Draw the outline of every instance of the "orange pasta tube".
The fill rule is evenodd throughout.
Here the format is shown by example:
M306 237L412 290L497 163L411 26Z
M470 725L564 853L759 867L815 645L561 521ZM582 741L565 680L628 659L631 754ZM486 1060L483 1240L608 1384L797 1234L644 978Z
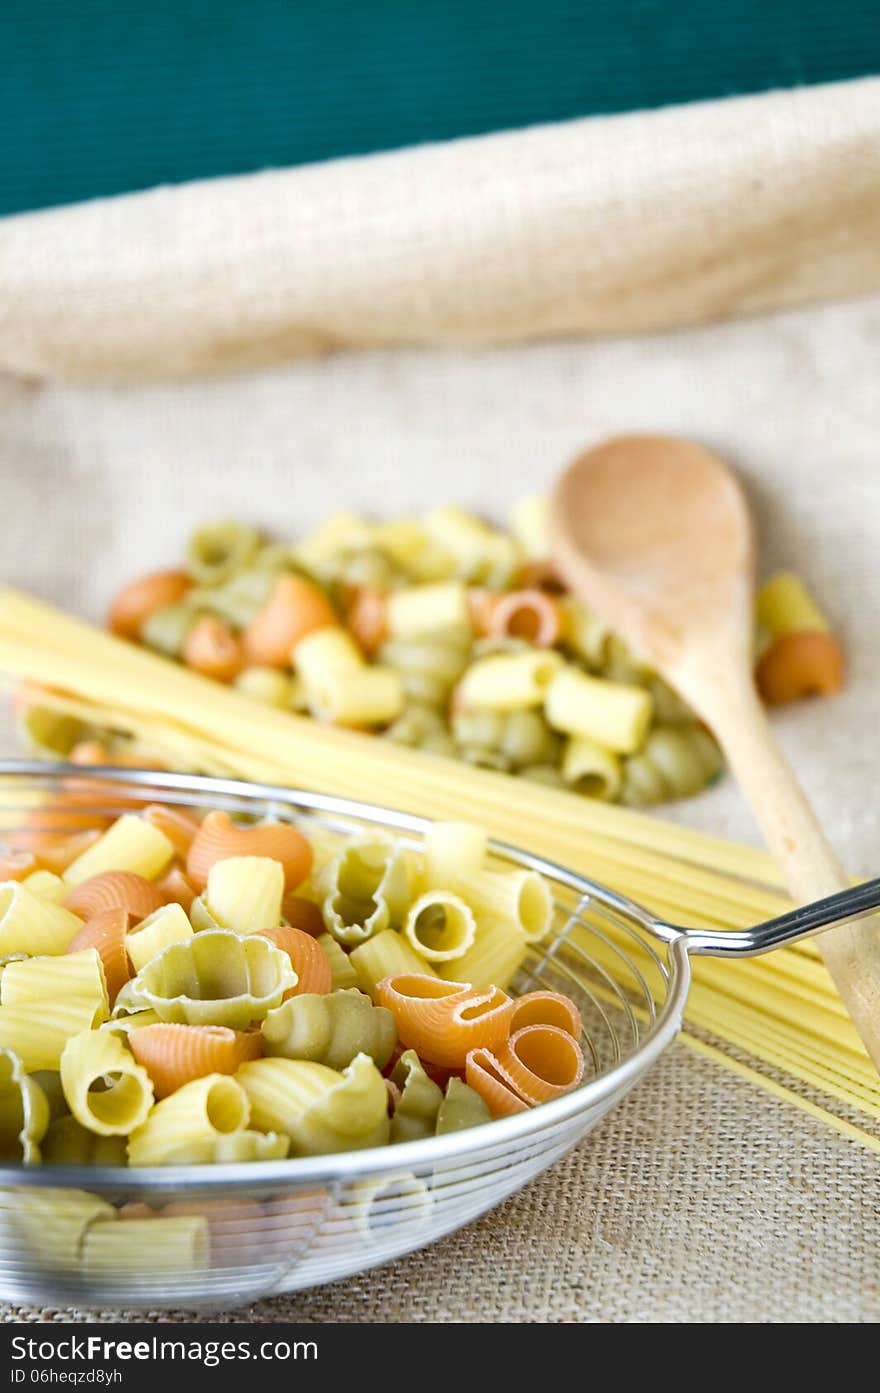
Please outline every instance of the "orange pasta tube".
M114 871L98 874L83 881L73 889L64 901L64 907L86 920L106 909L121 908L127 910L135 921L145 918L163 906L166 901L156 885L137 873L126 871Z
M198 817L180 808L159 804L150 804L144 809L143 816L145 820L162 832L172 844L178 856L185 858L194 839L200 829L201 823Z
M165 903L178 903L188 914L196 895L196 891L182 870L178 867L174 867L157 884L157 888L161 894Z
M282 902L282 915L287 924L317 938L327 930L320 907L312 901L291 893L285 893Z
M568 1032L551 1025L530 1025L519 1030L496 1050L495 1057L501 1075L527 1104L534 1105L562 1095L578 1085L583 1075L584 1059L579 1044Z
M236 1031L223 1026L195 1026L179 1024L157 1024L135 1028L128 1033L128 1043L136 1059L147 1071L153 1083L157 1100L166 1097L192 1080L214 1073L234 1074L242 1063L259 1058L261 1054L261 1038L259 1032Z
M523 638L539 647L551 648L558 640L560 633L560 614L558 605L553 597L538 589L530 589L505 594L500 597L492 610L488 630L489 636Z
M760 659L756 671L756 682L761 696L768 705L782 704L813 695L827 696L840 691L843 685L844 658L839 642L828 632L810 631L784 634L774 641Z
M131 967L125 945L130 916L123 906L112 906L94 914L75 936L66 950L68 954L91 948L97 951L102 964L109 1001L111 1006L119 992L132 975Z
M434 1063L450 1068L463 1068L469 1051L478 1048L496 1049L508 1036L511 999L496 986L478 990L468 985L415 974L399 974L384 979L376 988L375 1002L391 1010L395 1018L401 1042Z
M311 870L313 855L309 842L293 827L287 824L269 822L248 827L235 825L225 812L212 812L205 817L189 849L186 868L187 878L200 890L205 889L211 868L216 862L233 857L266 857L280 862L284 870L286 888L292 889L301 884Z
M492 1051L485 1049L475 1049L468 1054L465 1069L466 1083L477 1092L487 1104L493 1119L526 1111L527 1105L501 1073L497 1060Z
M203 675L222 682L231 682L245 664L242 645L228 624L218 616L205 614L199 618L188 633L183 650L184 661L187 666Z
M285 997L301 994L325 994L331 991L332 983L331 965L328 957L320 943L308 933L294 927L283 925L279 927L260 931L260 935L268 939L277 947L287 953L298 976L297 986L285 993Z
M356 589L346 609L346 624L367 656L373 656L388 638L387 614L388 604L386 593L378 588L365 586Z
M315 584L298 575L284 574L279 576L267 601L252 618L243 633L243 648L249 664L273 667L286 667L290 665L292 649L307 635L320 629L339 624L338 616L327 598Z
M531 992L514 999L511 1011L509 1027L511 1035L528 1026L537 1025L554 1026L568 1033L578 1040L581 1033L581 1018L575 1003L564 994L541 990Z
M192 580L184 572L177 570L168 570L151 573L135 580L118 592L111 605L108 617L108 627L119 636L134 639L138 637L143 623L156 609L178 603L192 586Z

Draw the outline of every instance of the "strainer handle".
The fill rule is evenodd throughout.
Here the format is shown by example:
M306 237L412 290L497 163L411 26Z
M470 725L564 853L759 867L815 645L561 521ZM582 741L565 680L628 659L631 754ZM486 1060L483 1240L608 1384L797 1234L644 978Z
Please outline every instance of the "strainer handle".
M755 956L812 935L831 926L855 920L880 907L880 877L822 899L797 907L782 915L747 929L732 931L693 929L683 930L690 954L722 957L746 957ZM880 935L880 918L875 926Z

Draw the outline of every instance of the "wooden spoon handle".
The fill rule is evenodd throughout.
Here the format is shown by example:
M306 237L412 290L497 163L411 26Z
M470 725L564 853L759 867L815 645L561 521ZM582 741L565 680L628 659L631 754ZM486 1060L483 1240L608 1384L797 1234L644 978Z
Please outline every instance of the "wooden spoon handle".
M800 786L776 744L769 722L751 681L730 673L727 681L699 694L698 706L710 721L777 863L783 871L792 897L800 904L846 889L848 880ZM879 1070L880 1066L880 918L871 918L825 931L816 938L816 944L841 996Z

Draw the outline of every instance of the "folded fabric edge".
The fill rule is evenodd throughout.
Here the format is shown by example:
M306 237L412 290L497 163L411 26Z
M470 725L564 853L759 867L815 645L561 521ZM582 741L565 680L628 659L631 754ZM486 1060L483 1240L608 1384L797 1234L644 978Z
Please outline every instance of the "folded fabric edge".
M402 344L489 344L544 337L646 331L880 289L880 79L871 79L558 124L259 174L201 182L15 217L0 222L0 369L28 377L91 380L202 374L244 368L330 350Z

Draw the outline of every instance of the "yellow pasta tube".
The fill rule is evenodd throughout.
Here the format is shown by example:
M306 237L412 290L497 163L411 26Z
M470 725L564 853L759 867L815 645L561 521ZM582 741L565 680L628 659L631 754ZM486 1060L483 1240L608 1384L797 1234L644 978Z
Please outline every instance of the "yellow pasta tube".
M47 870L38 870L33 872L20 883L32 894L43 900L58 904L65 898L69 891L69 887L65 884L61 877Z
M458 572L466 579L507 581L514 570L520 554L513 539L491 528L473 515L457 507L445 506L433 509L425 519L425 525L433 539L454 558Z
M403 681L399 672L390 666L364 666L359 669L332 673L320 681L313 681L308 688L310 708L315 716L336 725L353 726L385 725L396 719L403 711L406 699Z
M545 560L550 554L550 547L548 531L548 499L546 495L528 495L518 499L512 510L510 518L510 529L520 546L526 558L530 560Z
M403 973L438 975L436 969L413 948L410 942L395 930L386 930L371 938L353 950L348 959L356 974L356 983L360 989L372 995L378 983L386 977Z
M115 1222L115 1211L109 1203L95 1195L73 1189L52 1188L27 1190L13 1188L0 1190L0 1261L30 1271L46 1268L54 1272L69 1273L78 1269L84 1236L95 1221Z
M185 942L193 936L193 928L182 906L175 902L162 907L146 918L132 931L126 935L125 944L128 955L135 972L139 973L146 964L172 943Z
M237 690L263 704L280 708L287 708L292 704L294 695L293 683L290 676L274 668L259 666L252 666L244 669L236 678L234 685Z
M76 1001L89 1005L105 1019L109 1014L109 1004L101 959L96 949L90 948L56 957L41 956L7 964L0 978L0 1007L20 1007L31 1005L42 1008L44 1004Z
M652 718L653 704L650 693L643 688L603 680L588 676L572 666L566 666L554 676L546 691L545 714L550 725L570 735L587 736L613 752L632 753L644 742Z
M789 633L806 632L828 632L830 626L798 575L792 572L781 572L770 577L760 588L757 596L756 611L758 624L775 639Z
M561 656L553 650L536 650L507 654L496 654L479 660L467 669L457 689L458 699L463 707L505 710L524 709L541 705L560 674L563 664Z
M476 988L495 986L506 989L526 958L528 941L522 929L508 919L480 917L474 942L463 956L441 967L439 974L449 980L465 982Z
M223 927L241 934L249 934L276 927L281 923L281 908L285 882L284 869L278 861L266 857L250 856L238 856L215 862L209 872L206 896L207 906L214 919Z
M68 885L77 885L95 875L110 871L133 871L149 880L159 876L176 853L170 840L156 827L133 814L122 814L103 835L65 870L63 878Z
M470 823L469 822L432 822L424 838L424 859L423 882L426 888L447 888L460 871L478 871L482 866L486 855L488 839L484 830Z
M484 915L511 923L520 929L529 941L541 940L550 928L553 915L553 900L549 885L538 873L525 870L497 871L484 870L457 875L454 888L480 916Z
M562 774L566 783L593 797L608 801L614 800L620 792L622 781L622 773L618 756L587 736L573 736L567 742L562 761Z
M209 1232L207 1219L202 1215L179 1215L164 1217L160 1214L154 1217L113 1221L99 1219L88 1227L83 1238L81 1264L82 1275L93 1280L112 1282L122 1278L136 1278L148 1283L152 1278L177 1276L204 1271L209 1265Z
M562 596L559 600L562 642L594 669L601 669L608 659L609 651L610 630L600 621L576 597Z
M358 976L349 956L329 933L325 933L319 936L318 941L329 959L331 968L331 986L332 990L346 989L358 986Z
M11 1049L21 1058L23 1066L28 1073L43 1070L58 1070L63 1049L68 1039L81 1031L94 1028L106 1015L106 1010L83 997L41 1002L37 1013L33 1000L22 1006L0 1008L0 1047Z
M88 1030L68 1039L61 1056L60 1071L64 1094L73 1116L88 1129L102 1136L126 1135L145 1122L154 1101L152 1083L145 1069L137 1063L115 1032ZM102 1081L109 1086L100 1091L94 1086Z
M402 932L418 955L429 962L448 962L462 957L473 943L476 931L476 924L473 912L463 899L449 891L429 890L417 899L409 909Z
M245 1130L249 1121L250 1107L247 1094L235 1079L223 1074L209 1074L185 1085L155 1105L146 1120L130 1135L128 1149L129 1163L133 1166L209 1163L213 1161L218 1139Z
M82 927L82 920L58 904L36 894L22 883L9 881L0 884L0 955L6 956L14 953L63 954L75 935Z
M352 637L342 627L327 627L309 634L297 643L293 660L297 675L302 681L308 695L338 675L356 672L365 666L363 656Z
M394 591L388 596L387 621L388 633L395 640L437 635L438 631L469 628L470 622L466 588L459 580L444 583L413 586Z

